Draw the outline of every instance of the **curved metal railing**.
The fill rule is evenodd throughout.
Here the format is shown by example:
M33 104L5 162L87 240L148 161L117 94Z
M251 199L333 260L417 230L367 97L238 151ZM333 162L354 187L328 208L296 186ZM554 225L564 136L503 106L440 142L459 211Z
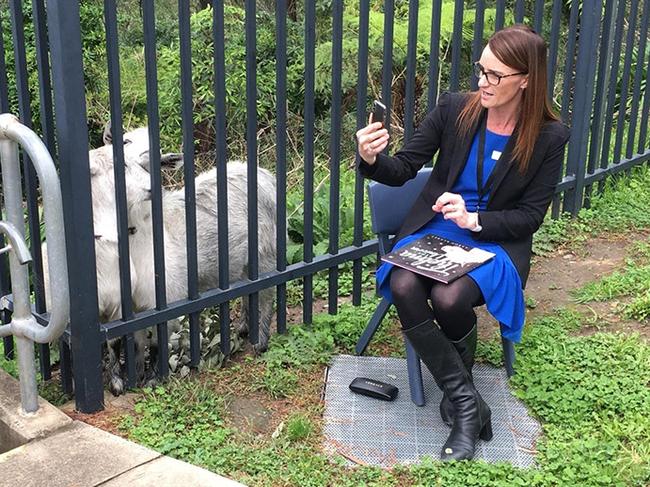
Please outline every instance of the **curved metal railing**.
M0 251L9 252L13 307L12 321L0 327L0 337L15 335L18 365L21 387L21 400L23 409L27 412L35 412L38 408L33 342L48 343L57 339L63 332L69 320L69 300L68 279L61 193L58 174L53 161L45 145L35 133L10 114L0 114L0 159L2 167L2 187L7 221L0 222L0 231L8 237L10 243ZM40 182L44 212L45 231L47 243L49 287L47 291L51 299L49 324L44 327L37 323L31 312L28 270L26 264L32 259L24 241L25 228L22 201L22 189L18 145L29 155Z

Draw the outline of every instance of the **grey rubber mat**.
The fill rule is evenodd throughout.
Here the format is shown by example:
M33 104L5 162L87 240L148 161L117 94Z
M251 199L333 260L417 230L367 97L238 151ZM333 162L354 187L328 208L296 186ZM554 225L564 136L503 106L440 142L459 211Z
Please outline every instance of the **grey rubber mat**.
M343 456L353 463L390 467L399 464L415 463L425 455L437 459L450 430L440 419L439 406L442 394L424 366L423 375L426 405L420 408L411 402L405 359L340 355L334 359L328 371L325 394L324 433L326 450ZM479 440L475 458L491 462L507 461L518 467L534 466L535 443L541 432L541 425L530 416L522 403L510 393L505 370L478 363L473 370L475 385L491 409L494 438L488 442ZM352 393L348 387L351 381L358 376L381 380L395 385L400 389L396 400L387 402Z

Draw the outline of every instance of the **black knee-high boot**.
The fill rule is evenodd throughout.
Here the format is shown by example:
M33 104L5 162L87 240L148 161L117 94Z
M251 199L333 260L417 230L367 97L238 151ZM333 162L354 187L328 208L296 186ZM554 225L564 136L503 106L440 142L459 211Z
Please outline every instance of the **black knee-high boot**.
M450 434L442 449L441 460L460 460L473 458L478 437L487 441L492 438L491 417L491 411L474 386L470 376L457 351L445 335L432 320L428 320L414 327L404 330L404 334L454 406L455 417Z
M474 363L475 354L477 342L477 327L475 323L472 330L464 337L457 341L450 341L457 351L471 378L472 378L472 370ZM440 412L443 422L450 427L452 426L455 413L453 405L443 391L443 397L440 406Z

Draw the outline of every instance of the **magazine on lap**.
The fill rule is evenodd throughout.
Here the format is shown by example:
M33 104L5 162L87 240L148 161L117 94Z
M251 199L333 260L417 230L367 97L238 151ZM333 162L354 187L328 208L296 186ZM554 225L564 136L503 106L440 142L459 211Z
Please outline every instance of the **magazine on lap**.
M428 234L381 257L381 260L444 283L449 283L493 258L495 254L482 249L457 243L433 234Z

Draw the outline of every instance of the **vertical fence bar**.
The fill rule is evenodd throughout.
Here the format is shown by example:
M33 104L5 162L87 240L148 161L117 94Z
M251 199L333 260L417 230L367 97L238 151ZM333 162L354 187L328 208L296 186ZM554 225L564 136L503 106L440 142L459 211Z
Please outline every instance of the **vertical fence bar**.
M73 386L72 363L70 346L64 338L59 339L59 351L60 377L62 390L65 395L70 396L73 394Z
M276 244L277 250L277 271L284 271L286 267L287 226L286 219L286 186L287 180L286 154L287 100L286 93L287 71L287 27L286 23L287 9L287 0L278 0L276 4L276 87L277 104L276 109L276 150L277 224ZM286 284L277 285L277 333L286 333Z
M428 111L432 110L437 99L440 67L439 65L440 53L440 41L441 19L441 12L442 2L436 0L432 0L431 38L430 41L429 68Z
M329 245L329 253L333 255L338 253L339 247L339 211L340 189L340 167L341 113L342 57L343 25L343 7L342 2L334 2L332 6L333 11L332 48L332 97L330 151L331 156L330 171ZM328 312L336 315L338 304L338 267L333 267L329 269L328 282Z
M647 42L650 2L644 1L641 24L640 23L639 41L634 78L632 105L630 113L630 122L628 130L628 136L626 150L626 158L631 158L634 151L634 145L637 128L638 118L638 112L640 101L641 80L643 73L643 67ZM648 89L646 84L646 91Z
M642 153L645 149L647 140L648 120L650 113L650 56L646 59L644 53L642 63L645 63L646 77L645 81L644 100L643 104L638 145L637 152Z
M628 23L623 71L616 128L616 135L614 149L614 162L618 164L621 160L621 155L623 142L623 138L626 132L625 127L625 121L627 109L627 103L631 70L632 58L633 50L635 46L635 35L638 4L638 0L631 0L629 12L627 18ZM634 134L632 133L632 139L634 139Z
M572 87L572 83L574 75L573 70L574 66L576 45L578 20L579 14L578 5L579 1L573 1L571 7L569 25L569 31L566 52L566 58L564 71L563 90L561 117L567 124L571 125L571 114L570 110Z
M306 1L304 25L305 37L305 67L304 134L304 217L303 221L304 237L303 260L308 263L313 261L313 223L314 171L314 126L315 110L314 105L315 61L315 1ZM304 276L303 285L303 323L312 323L313 291L313 275Z
M404 117L404 136L405 140L410 139L414 131L415 90L415 83L417 55L417 30L418 20L419 0L409 0L409 21L408 34L407 57L406 86Z
M36 55L37 59L39 92L39 102L42 137L51 155L55 158L54 126L49 59L47 48L47 33L44 0L33 0L32 5ZM42 314L45 310L45 296L43 286L43 279L42 256L38 255L41 265L36 265L36 260L33 268L34 276L31 280L34 284L35 306L37 312ZM49 344L39 344L39 351L42 379L51 380L50 353ZM40 252L40 233L39 231L38 248Z
M624 3L619 2L617 8L616 25L612 55L612 60L608 86L607 109L604 119L605 123L603 134L602 149L601 154L600 167L604 168L608 166L610 160L609 153L611 141L614 112L618 79L618 75L622 45L623 30L626 12ZM603 189L603 183L599 183L598 187L599 191Z
M573 132L577 137L570 139L567 166L567 174L576 174L576 187L567 191L564 200L564 210L576 215L582 205L585 174L585 164L587 153L593 92L595 68L591 55L596 50L600 24L602 0L595 0L594 9L583 9L581 14L580 35L576 67L576 86L582 87L575 95Z
M130 257L128 223L123 137L121 98L118 28L116 6L115 0L104 0L104 7L106 38L107 60L111 129L113 151L117 226L122 314L122 320L126 321L132 318L133 314L132 301ZM136 377L135 364L133 358L135 354L133 336L130 335L124 339L127 361L127 385L130 389L136 386Z
M256 71L257 62L256 55L256 0L247 0L245 21L246 27L246 107L247 117L246 128L247 140L248 226L248 273L249 279L254 280L258 279L258 215L257 192L257 90L256 82L257 80ZM253 345L259 342L259 294L255 292L249 296L249 340Z
M357 117L356 124L358 130L367 125L368 118L366 114L368 58L369 10L369 0L360 0L359 9L358 68L357 91L357 103L356 107ZM354 227L353 245L361 246L363 242L363 217L364 195L364 182L357 170L355 177ZM358 259L353 262L353 289L352 301L354 306L361 305L362 269L362 260ZM356 153L356 165L358 166L360 156Z
M553 0L553 6L551 24L550 42L549 51L547 79L547 83L548 97L552 100L554 100L554 89L557 65L557 60L559 44L559 33L561 22L562 0Z
M46 146L54 159L55 157L54 126L49 59L47 41L47 32L44 0L33 0L32 7L34 17L33 21L35 32L36 50L38 71L40 110L42 137ZM39 301L44 302L44 296L37 296L37 311L39 306Z
M473 41L472 50L472 62L477 61L480 57L483 45L484 16L485 10L485 0L477 0L475 7L476 16L475 16ZM475 76L471 76L471 89L475 91L478 87L478 80Z
M3 25L3 12L0 12L0 113L6 113L10 112L8 92L8 83L5 59L5 55L4 38L3 34L4 30Z
M603 30L600 42L598 66L598 76L595 91L595 96L593 113L591 123L591 135L589 143L589 157L587 167L587 172L591 174L595 169L600 151L603 134L602 133L603 119L602 114L605 108L606 98L604 95L605 88L609 83L609 66L611 66L612 44L610 40L612 34L615 26L615 18L613 10L614 6L616 0L606 1L603 17ZM585 188L585 207L589 207L592 187L591 184Z
M5 60L5 54L3 30L3 15L0 11L0 113L6 113L10 111L8 92L8 84ZM5 254L0 257L0 291L3 296L10 293L9 275L7 257ZM7 360L13 359L14 342L12 336L3 337L4 355ZM1 311L2 324L8 324L11 320L11 314L7 311ZM0 245L4 247L4 237L0 237Z
M144 46L149 143L152 219L155 280L155 287L156 309L160 310L167 307L164 247L161 168L159 130L160 125L158 101L156 49L155 14L153 0L143 0L142 4L143 8ZM157 372L160 379L168 377L168 343L167 322L157 324L158 342Z
M535 5L534 18L533 25L534 29L538 34L543 35L544 6L546 0L535 0Z
M525 10L525 4L524 0L516 0L515 5L514 17L516 23L522 23L524 22Z
M385 0L384 5L384 20L383 43L382 80L382 88L381 97L383 102L386 106L386 111L387 129L390 134L391 128L392 99L393 57L394 18L394 0ZM388 153L388 145L383 152Z
M505 16L506 0L497 0L496 3L495 27L495 31L499 31L503 28L505 20Z
M217 210L219 261L219 288L225 290L229 288L229 243L228 218L227 157L226 118L225 49L224 14L224 5L222 0L213 3L213 17L214 69L215 117L216 145L215 158L217 186ZM219 306L220 330L220 344L221 352L228 357L230 353L230 332L229 303L225 302Z
M571 90L572 89L573 73L577 32L578 14L578 1L572 1L569 16L569 28L568 37L565 54L562 95L560 112L562 120L571 126L570 114ZM558 193L554 196L552 206L552 217L556 218L560 215L563 195ZM561 174L569 174L569 170L566 164Z
M28 83L27 62L26 58L22 0L10 0L11 21L14 56L14 66L20 118L22 123L28 127L32 127L32 118ZM29 177L32 179L35 177L33 169ZM23 167L31 166L28 160ZM28 175L26 173L25 178L27 179ZM23 159L27 159L26 155Z
M451 91L458 91L459 87L459 74L461 57L463 16L464 4L464 0L455 0L454 7L454 11L452 49L452 62L450 76L450 85L449 87Z
M70 312L71 343L74 369L76 409L84 413L92 413L103 408L102 363L102 340L98 323L98 312L96 274L88 269L95 269L94 237L92 229L91 194L87 142L88 138L84 92L79 7L79 3L62 0L49 0L47 4L48 34L51 58L58 152L60 164L70 295L74 297L71 301Z
M20 118L22 123L31 129L33 125L30 96L29 92L25 38L22 0L11 0L10 4L12 16L12 31L14 42L14 51L16 82L17 86ZM25 190L25 198L27 209L30 250L32 257L32 269L37 275L42 273L42 260L40 238L40 224L39 220L36 172L28 156L24 152L23 157L23 182ZM40 372L44 380L51 378L49 344L38 344ZM32 279L32 287L36 296L36 305L39 312L44 311L44 295L42 279Z
M188 299L194 300L199 297L198 282L197 233L195 178L193 108L190 15L190 6L188 1L178 0L179 31L179 51L181 67L180 75L181 89L181 114L183 138L183 158L184 181L187 264L188 273L187 277ZM191 313L189 317L190 335L190 366L198 367L201 353L200 344L199 313Z

